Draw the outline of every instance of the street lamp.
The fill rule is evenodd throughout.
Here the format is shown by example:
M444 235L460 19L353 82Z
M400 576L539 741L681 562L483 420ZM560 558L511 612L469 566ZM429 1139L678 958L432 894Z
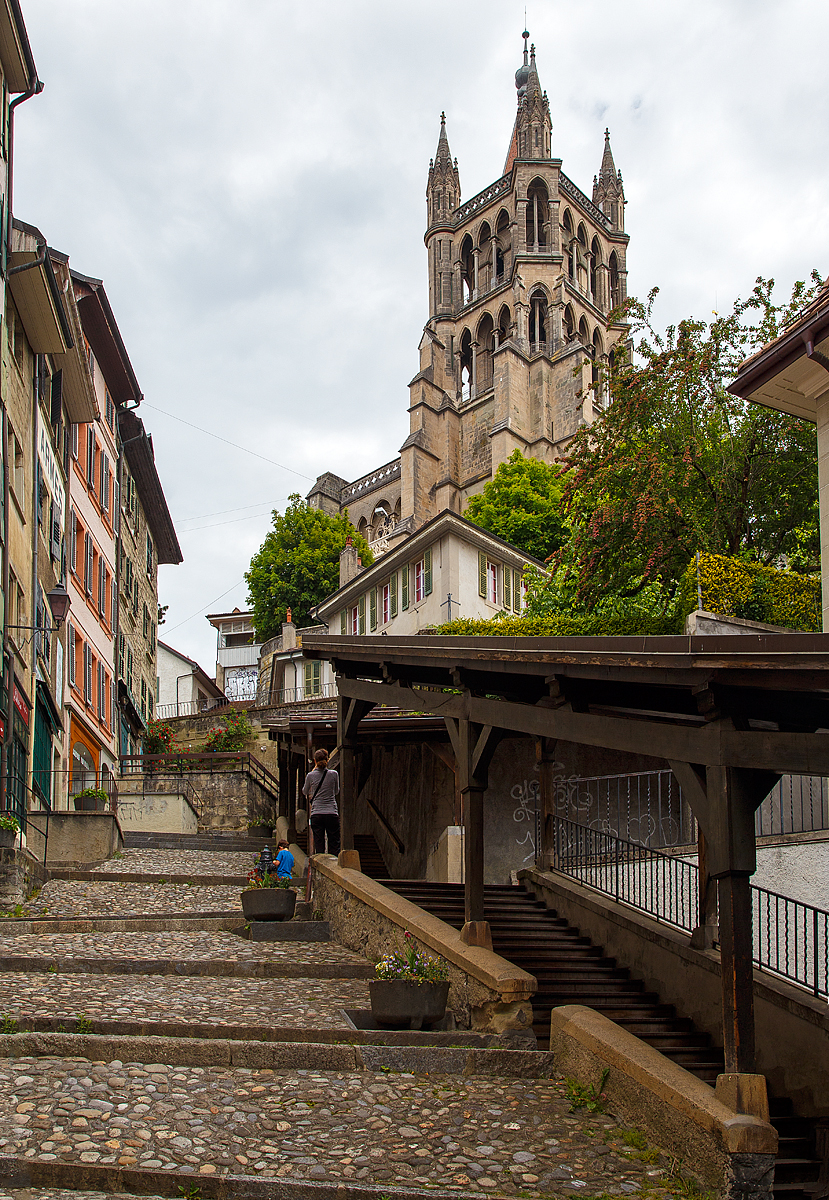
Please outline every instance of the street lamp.
M59 583L47 594L47 598L54 621L54 628L56 632L61 626L66 616L71 603L71 599L67 590L63 584Z

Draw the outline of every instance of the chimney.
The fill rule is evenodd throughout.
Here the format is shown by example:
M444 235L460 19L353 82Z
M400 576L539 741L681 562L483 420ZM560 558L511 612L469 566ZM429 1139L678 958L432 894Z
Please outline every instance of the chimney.
M350 536L348 536L344 547L340 554L339 583L340 587L344 586L358 575L360 568L358 554Z
M282 625L282 650L296 649L297 641L296 627L292 621L292 613L291 608L288 608L286 614L286 620Z

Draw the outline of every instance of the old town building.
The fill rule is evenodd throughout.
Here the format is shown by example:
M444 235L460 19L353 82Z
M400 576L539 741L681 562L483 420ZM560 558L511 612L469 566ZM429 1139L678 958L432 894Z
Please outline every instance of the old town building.
M612 366L615 345L627 332L615 311L626 297L627 249L622 178L615 166L608 131L591 198L564 173L561 160L553 156L549 101L541 86L535 56L525 32L523 62L516 74L517 114L501 177L463 204L458 161L452 158L443 115L436 152L428 171L426 244L429 288L429 316L421 338L419 370L410 384L410 431L398 458L351 483L329 472L320 476L308 495L309 504L334 513L345 510L377 554L384 553L446 509L461 514L469 497L480 490L513 451L554 463L578 428L602 409L606 373Z

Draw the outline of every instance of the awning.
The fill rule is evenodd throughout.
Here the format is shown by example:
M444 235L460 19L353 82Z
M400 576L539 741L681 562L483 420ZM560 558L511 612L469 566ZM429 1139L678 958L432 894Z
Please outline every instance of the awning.
M47 258L43 263L8 277L7 283L33 352L45 354L64 354L72 345L72 339L50 262ZM35 251L14 251L9 256L9 265L13 267L35 262L38 256Z

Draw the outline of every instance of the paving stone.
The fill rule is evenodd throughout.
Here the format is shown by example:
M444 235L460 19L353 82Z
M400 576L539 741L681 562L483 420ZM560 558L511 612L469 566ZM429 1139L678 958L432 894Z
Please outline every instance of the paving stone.
M256 856L248 852L219 850L215 851L143 848L129 848L122 851L120 857L111 859L90 869L96 871L110 873L158 873L202 875L226 874L231 875L248 875ZM275 854L275 843L262 841L263 847L267 844Z
M136 883L125 878L124 882L64 880L49 880L37 896L22 906L22 915L30 917L56 917L127 916L241 911L241 891L238 884L209 886L179 883Z
M67 1028L73 1028L76 1015L81 1012L91 1019L206 1023L227 1027L246 1025L330 1029L347 1029L341 1009L368 1005L368 988L365 980L283 979L275 989L273 980L200 977L22 973L0 973L0 1013L22 1022L28 1018L67 1018Z
M646 1182L655 1198L671 1193L652 1165L620 1158L616 1164L592 1153L593 1146L614 1137L615 1121L601 1114L579 1116L571 1125L563 1083L364 1072L290 1071L176 1067L54 1058L20 1058L15 1064L0 1063L0 1152L51 1161L128 1165L158 1163L159 1169L300 1179L346 1180L360 1175L370 1181L438 1183L452 1190L488 1190L487 1178L497 1182L498 1194L544 1196L552 1180L580 1181L594 1196L611 1188L637 1192ZM531 1173L514 1162L532 1154ZM455 1139L445 1142L447 1123L455 1125ZM478 1156L485 1160L485 1173L475 1167Z

